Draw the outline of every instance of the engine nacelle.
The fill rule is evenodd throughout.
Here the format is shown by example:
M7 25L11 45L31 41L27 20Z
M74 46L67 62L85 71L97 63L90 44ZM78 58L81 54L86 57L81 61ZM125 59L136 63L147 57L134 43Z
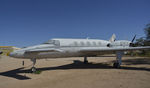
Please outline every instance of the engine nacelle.
M129 47L131 43L130 41L124 40L118 40L120 41L115 41L108 44L107 47Z

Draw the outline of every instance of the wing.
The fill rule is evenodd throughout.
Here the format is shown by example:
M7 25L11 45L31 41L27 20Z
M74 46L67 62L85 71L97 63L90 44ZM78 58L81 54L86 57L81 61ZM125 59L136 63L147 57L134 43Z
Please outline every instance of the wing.
M38 49L28 50L24 52L27 53L32 53L45 52L61 52L63 51L59 49L47 48L45 49Z
M84 48L80 49L80 52L88 52L86 53L91 52L110 52L123 51L127 51L140 50L148 50L149 49L150 51L150 46L145 46L147 47L105 47L101 48L103 47L98 47L90 48L90 47L88 48Z

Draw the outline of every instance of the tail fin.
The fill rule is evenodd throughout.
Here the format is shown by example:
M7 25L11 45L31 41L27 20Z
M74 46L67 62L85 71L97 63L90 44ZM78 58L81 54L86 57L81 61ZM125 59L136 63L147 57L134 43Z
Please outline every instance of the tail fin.
M109 41L112 42L114 42L116 40L116 36L117 35L113 34Z

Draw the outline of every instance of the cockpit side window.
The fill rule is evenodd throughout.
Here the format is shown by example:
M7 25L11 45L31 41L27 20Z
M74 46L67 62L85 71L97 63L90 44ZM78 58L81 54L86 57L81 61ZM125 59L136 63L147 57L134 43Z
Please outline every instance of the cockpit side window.
M54 45L59 46L60 46L60 41L58 40L54 40Z

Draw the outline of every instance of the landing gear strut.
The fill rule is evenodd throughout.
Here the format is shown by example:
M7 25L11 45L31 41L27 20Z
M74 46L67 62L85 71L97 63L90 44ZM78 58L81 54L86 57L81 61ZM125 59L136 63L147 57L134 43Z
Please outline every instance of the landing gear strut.
M87 57L84 57L84 64L87 64L88 62Z
M122 63L122 58L123 52L122 51L118 51L117 53L116 51L116 62L114 62L113 67L116 68L120 68L120 66Z
M36 68L34 66L36 63L36 59L35 58L30 60L33 62L33 67L32 65L31 71L34 72L36 71Z

